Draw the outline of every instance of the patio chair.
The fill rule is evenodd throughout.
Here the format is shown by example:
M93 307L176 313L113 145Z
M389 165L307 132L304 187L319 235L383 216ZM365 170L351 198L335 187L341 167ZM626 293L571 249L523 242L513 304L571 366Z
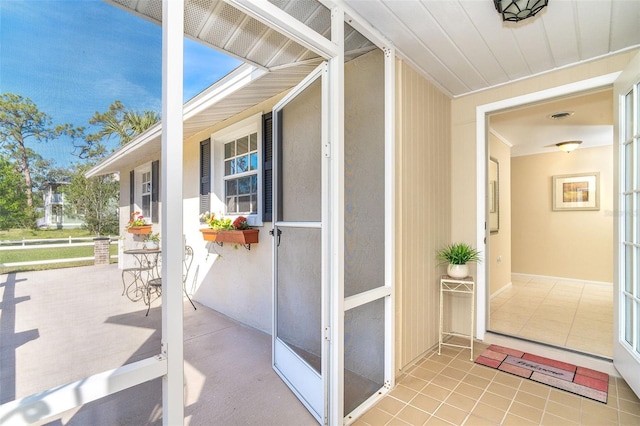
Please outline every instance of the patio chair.
M186 284L193 259L193 248L187 245L184 249L183 260L183 272L182 281L183 291L194 309L197 310L186 289ZM151 296L152 291L156 294L156 298L154 300L160 297L162 292L162 278L157 278L149 280L147 288L148 296L147 294L148 303L148 307L146 315L147 317L149 312L152 301Z

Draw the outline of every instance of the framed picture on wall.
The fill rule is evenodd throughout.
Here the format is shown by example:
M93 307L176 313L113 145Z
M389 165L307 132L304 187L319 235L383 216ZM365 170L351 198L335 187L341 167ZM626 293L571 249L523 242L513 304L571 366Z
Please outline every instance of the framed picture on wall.
M565 175L557 175L552 177L553 207L553 211L574 210L599 210L599 200L600 196L599 191L599 172L588 173Z

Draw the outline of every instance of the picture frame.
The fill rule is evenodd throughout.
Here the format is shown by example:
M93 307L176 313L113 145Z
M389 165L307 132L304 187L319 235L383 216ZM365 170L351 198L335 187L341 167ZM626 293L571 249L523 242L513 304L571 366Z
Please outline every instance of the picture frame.
M599 185L599 172L592 172L590 173L584 173L552 176L552 201L553 211L596 210L600 210L599 200L600 196Z

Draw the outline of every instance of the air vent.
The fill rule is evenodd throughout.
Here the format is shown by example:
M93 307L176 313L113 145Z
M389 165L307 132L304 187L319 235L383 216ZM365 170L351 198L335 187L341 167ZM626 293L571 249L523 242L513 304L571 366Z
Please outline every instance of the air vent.
M559 120L564 119L568 117L573 115L575 113L572 111L560 111L562 112L557 112L549 115L548 118L555 120Z

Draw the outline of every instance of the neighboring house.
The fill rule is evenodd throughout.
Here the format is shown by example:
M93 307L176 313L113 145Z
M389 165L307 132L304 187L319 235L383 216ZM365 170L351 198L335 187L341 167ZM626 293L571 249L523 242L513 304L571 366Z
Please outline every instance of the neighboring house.
M76 215L71 214L70 208L67 204L65 207L64 187L70 184L68 181L53 181L43 183L39 188L43 195L43 207L42 212L45 215L37 220L37 228L77 228L82 226L82 220Z
M488 83L463 55L486 58L480 61L506 75L506 68L498 64L503 48L491 55L485 38L473 35L479 26L458 23L458 17L501 28L493 40L509 39L515 47L516 28L505 26L478 2L463 2L478 14L460 12L459 2L426 2L402 15L416 26L409 32L399 19L389 19L389 7L399 14L410 2L345 2L369 19L339 5L330 9L321 2L278 2L286 11L267 1L187 2L184 31L191 37L245 59L247 63L183 106L182 116L169 107L161 122L90 170L89 175L121 172L120 222L123 229L132 211L143 211L157 231L165 229L173 238L181 229L187 244L195 249L194 273L187 288L195 300L242 322L273 334L273 366L322 424L349 423L394 387L395 377L438 343L438 279L443 272L434 257L437 249L455 239L471 242L483 250L486 231L486 114L505 108L613 84L619 72L637 78L633 67L640 68L639 40L585 59L577 54L556 67L534 67ZM182 421L182 350L174 359L168 343L159 359L150 358L125 373L128 387L164 375L165 423ZM260 231L260 242L247 250L203 242L199 215L206 210L231 216L242 214ZM469 308L453 303L452 328L485 339L486 283L484 264L473 270L477 280L477 328L469 331ZM163 340L182 346L182 336L169 327L181 325L181 307L167 297L172 306L163 306ZM449 49L458 73L448 69L433 55L455 35L469 40ZM136 2L134 6L121 6L158 23L161 9L151 2ZM430 22L449 3L453 4L448 27ZM166 22L181 29L182 15L169 13L173 3L164 2ZM523 26L522 42L539 40L530 34L544 26L539 22ZM182 82L172 80L173 67L164 67L167 93ZM162 248L171 253L162 265L180 265L175 246ZM163 222L163 211L168 215L181 208L183 223ZM160 139L183 123L183 140ZM169 184L183 189L181 200L174 188L161 188L162 175L174 178ZM182 144L182 158L161 159L177 144ZM361 378L355 395L345 390L345 382ZM165 65L182 66L167 46ZM531 55L541 56L550 50L543 40ZM138 238L126 233L125 246L140 244ZM182 176L170 175L168 166L181 165ZM422 35L422 31L443 31L440 37ZM429 63L437 84L426 78ZM552 21L545 28L567 28ZM180 45L181 39L169 36L167 41ZM396 46L405 45L404 53L396 55ZM338 43L322 35L331 33Z

